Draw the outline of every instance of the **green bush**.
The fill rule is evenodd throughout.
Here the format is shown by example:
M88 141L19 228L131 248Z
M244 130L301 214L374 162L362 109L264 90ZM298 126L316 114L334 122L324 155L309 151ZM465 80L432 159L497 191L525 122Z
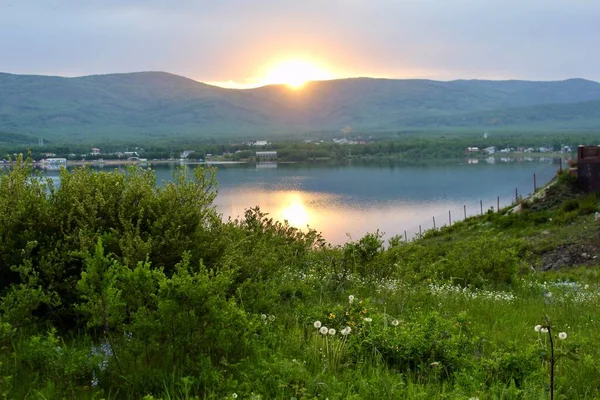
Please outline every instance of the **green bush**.
M510 285L524 266L525 242L519 239L490 235L483 235L479 237L455 243L454 245L444 257L432 265L429 271L432 275L438 275L441 279L450 280L462 286L481 287L487 285Z
M579 208L579 202L575 199L569 199L564 202L561 207L561 211L565 213L575 210Z

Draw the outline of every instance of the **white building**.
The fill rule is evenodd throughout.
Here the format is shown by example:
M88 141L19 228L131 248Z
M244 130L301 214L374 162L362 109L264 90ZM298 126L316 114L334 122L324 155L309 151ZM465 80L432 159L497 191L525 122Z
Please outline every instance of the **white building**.
M275 151L263 151L261 152L256 152L256 159L261 162L264 161L275 161L277 158L277 152Z
M185 159L189 157L189 155L193 154L195 152L191 150L186 150L181 153L180 158Z
M47 158L47 159L40 160L42 164L52 166L57 166L66 165L67 163L67 159L65 158Z

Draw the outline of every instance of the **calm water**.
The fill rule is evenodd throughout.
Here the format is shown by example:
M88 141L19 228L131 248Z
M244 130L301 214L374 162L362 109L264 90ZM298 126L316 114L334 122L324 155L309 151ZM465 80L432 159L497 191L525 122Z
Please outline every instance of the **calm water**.
M464 205L468 215L479 213L482 199L484 211L495 206L499 195L501 208L514 201L516 187L524 195L533 191L533 173L537 175L538 187L548 182L557 171L558 165L549 160L519 162L496 159L494 164L481 160L474 165L465 161L441 164L413 165L389 164L279 164L275 167L266 168L253 165L219 165L217 175L219 191L215 204L224 218L242 216L246 209L257 205L271 216L299 228L310 227L320 232L330 243L341 244L351 239L358 239L366 233L378 230L386 233L386 238L407 231L409 238L419 231L419 225L425 230L433 227L433 216L437 226L449 224L449 210L453 221L464 218ZM158 165L153 167L159 180L169 180L174 166ZM47 172L52 176L58 173Z

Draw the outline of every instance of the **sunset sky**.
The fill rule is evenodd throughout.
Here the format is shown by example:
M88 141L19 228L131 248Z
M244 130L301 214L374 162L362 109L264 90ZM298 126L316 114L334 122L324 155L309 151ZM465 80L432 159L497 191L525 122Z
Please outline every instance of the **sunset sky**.
M600 81L600 1L588 0L195 0L0 0L0 72L70 76L136 71L161 70L224 86L242 87L289 81L296 72L311 79L326 79L362 76L397 78L425 78L447 80L463 78L552 80L578 77Z

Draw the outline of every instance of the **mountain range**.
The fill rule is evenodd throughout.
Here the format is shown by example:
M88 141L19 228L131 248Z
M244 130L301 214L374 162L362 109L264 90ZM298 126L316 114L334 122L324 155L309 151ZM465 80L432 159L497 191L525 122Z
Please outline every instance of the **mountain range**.
M410 79L384 79L362 78L310 82L298 91L281 84L243 90L222 88L164 72L140 72L135 73L100 75L71 78L0 73L0 131L10 133L18 139L22 134L74 140L105 139L129 137L150 138L184 136L240 138L259 138L280 135L319 133L339 134L340 130L364 133L488 129L556 131L595 130L600 126L600 83L582 79L544 82L511 80L507 81L473 80L438 81Z

